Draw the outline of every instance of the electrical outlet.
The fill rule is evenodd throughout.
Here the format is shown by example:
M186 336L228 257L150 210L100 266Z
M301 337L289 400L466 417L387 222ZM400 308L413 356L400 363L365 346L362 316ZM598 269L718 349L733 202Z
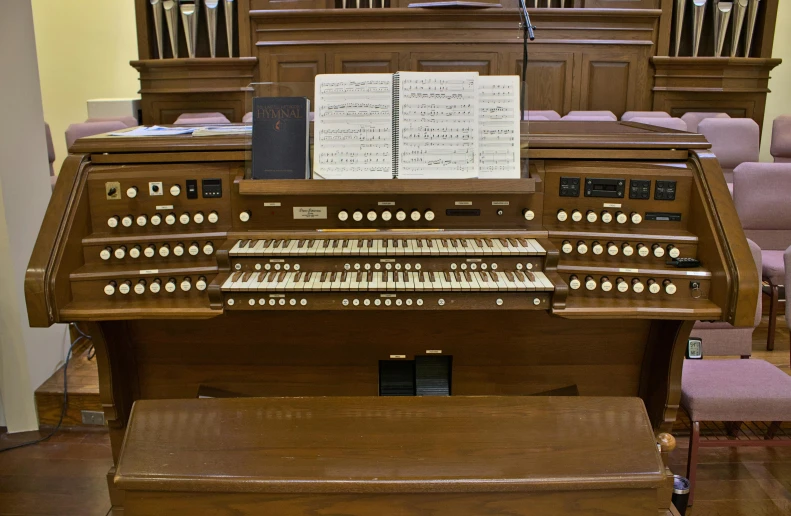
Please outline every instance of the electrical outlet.
M96 425L103 426L105 423L104 416L103 412L99 411L95 411L81 410L82 423L85 425Z
M109 200L121 200L121 191L120 182L106 182L105 184L106 198Z
M164 194L163 187L163 182L149 182L149 196L161 196Z

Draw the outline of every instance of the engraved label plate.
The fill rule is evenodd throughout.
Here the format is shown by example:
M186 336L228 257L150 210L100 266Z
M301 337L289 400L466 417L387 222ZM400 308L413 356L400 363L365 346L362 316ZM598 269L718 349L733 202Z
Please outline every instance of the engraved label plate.
M426 350L426 354L442 354L442 350Z
M139 274L143 275L148 274L158 274L160 270L156 269L149 269L147 270L141 270L140 269Z
M704 277L709 276L709 273L704 271L689 271L685 274L688 276L700 276Z
M323 207L293 207L293 217L295 220L300 219L327 219L327 207L325 206Z
M272 298L284 298L286 297L285 294L269 294L269 297Z
M509 206L511 202L507 201L492 201L492 206Z
M470 201L456 201L454 204L457 206L471 206L473 203Z
M174 209L174 205L158 205L157 207L156 205L156 210L170 210Z
M278 202L265 202L264 205L266 207L280 207L282 203Z
M272 263L284 263L285 261L285 259L270 259L269 262Z
M619 271L619 272L624 273L632 273L637 274L639 273L639 269L620 268Z
M621 208L622 206L622 204L618 203L603 203L603 207L606 208Z
M392 201L382 201L377 203L379 207L380 206L395 206L396 203Z
M380 298L395 298L398 296L395 294L380 294Z
M393 263L397 260L393 258L383 258L379 260L382 263Z
M406 357L406 355L390 355L389 357L392 359L405 359Z
M478 263L482 261L482 259L480 258L470 258L466 259L466 262L471 263Z

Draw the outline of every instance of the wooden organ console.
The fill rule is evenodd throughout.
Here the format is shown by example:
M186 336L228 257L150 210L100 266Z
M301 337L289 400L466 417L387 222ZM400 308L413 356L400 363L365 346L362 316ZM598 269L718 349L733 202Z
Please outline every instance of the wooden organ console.
M512 180L256 181L245 178L250 142L241 136L138 138L99 136L78 140L65 162L33 252L25 283L30 322L34 327L74 321L92 336L99 365L101 392L116 465L133 401L147 399L194 398L202 393L229 396L524 395L641 397L655 432L669 431L676 416L686 341L695 320L716 320L751 325L760 282L719 165L702 136L628 123L538 122L523 126L524 178ZM675 268L666 263L675 256L699 259L699 268ZM108 476L114 507L123 505L123 494L112 486L113 469Z

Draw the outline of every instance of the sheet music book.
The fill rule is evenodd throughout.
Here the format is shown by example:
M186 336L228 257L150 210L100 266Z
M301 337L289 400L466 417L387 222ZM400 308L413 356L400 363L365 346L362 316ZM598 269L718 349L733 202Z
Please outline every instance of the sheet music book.
M315 97L314 176L327 179L444 178L520 178L518 76L479 77L477 72L399 72L395 74L345 74L317 76Z

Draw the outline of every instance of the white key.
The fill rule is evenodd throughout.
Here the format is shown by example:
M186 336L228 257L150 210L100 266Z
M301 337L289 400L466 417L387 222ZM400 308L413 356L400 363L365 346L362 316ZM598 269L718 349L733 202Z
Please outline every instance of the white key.
M455 272L451 272L446 274L449 276L451 290L455 291L459 291L462 290L461 284L460 284L458 280L457 273Z
M511 254L508 248L503 244L499 238L493 238L491 240L495 254L505 255L509 255Z
M270 278L270 271L265 273L260 273L257 284L255 290L259 291L263 291L267 290L268 283Z
M342 275L341 286L341 290L346 291L350 291L351 289L352 272L346 272L345 274L345 278L343 278L343 273Z
M448 255L450 252L444 241L441 239L435 239L434 242L438 249L439 255Z
M485 240L487 239L481 239L481 241L480 245L484 255L490 255L494 254L494 251L493 246L489 245L489 243Z
M360 273L361 278L360 278L358 290L361 291L368 291L369 289L369 284L368 280L370 276L370 272L366 271Z
M262 252L262 256L268 256L273 254L274 252L274 247L277 240L273 239L271 240L267 240L263 247Z
M235 277L237 273L233 273L227 278L221 287L221 290L224 291L230 290L231 287L234 282Z
M525 290L530 291L535 291L536 289L536 285L525 273L521 271L517 271L517 274L521 276L520 277L522 282L525 286Z
M395 273L392 271L387 271L385 274L386 286L385 284L386 290L390 291L395 290Z
M458 273L459 280L459 284L462 291L467 291L471 290L471 286L467 279L466 271L462 271Z
M417 252L417 241L414 239L407 239L406 242L405 255L408 256L413 256L418 253Z
M332 274L331 286L330 290L335 291L340 291L341 289L343 278L343 272L337 272Z
M404 285L404 289L408 291L414 291L415 289L414 279L416 273L408 271L404 273L405 277Z
M359 290L359 282L358 278L359 274L357 271L352 271L348 273L349 278L348 285L348 290L355 291Z
M554 291L554 286L545 275L543 272L538 271L534 273L536 278L542 285L544 289L550 291Z
M242 290L247 291L255 290L258 283L259 272L253 272L250 276L242 285Z
M307 280L303 290L306 291L312 291L316 290L316 283L318 282L321 273L317 272L311 272Z
M494 281L497 287L497 291L505 291L509 290L507 284L502 276L497 272L493 271L489 274Z
M271 291L277 290L279 283L279 279L282 275L282 273L273 271L269 276L266 286L266 290Z
M401 271L397 271L394 273L395 281L395 289L399 291L403 291L406 290L406 287L404 279L404 273Z
M237 291L242 290L242 286L244 285L248 273L240 273L236 280L234 282L231 286L231 290L233 291Z
M429 255L431 254L431 250L428 245L428 240L426 239L420 239L420 243L419 252L420 255Z
M231 256L235 256L239 251L241 247L241 245L246 241L242 240L238 240L236 243L229 252L230 257Z
M546 250L540 245L538 241L534 239L530 239L530 243L537 253L541 255L546 255Z
M511 279L516 286L516 290L518 291L522 291L526 290L526 286L525 285L521 280L521 279L520 275L516 272L511 272L510 271L509 276L511 276Z
M495 275L498 280L498 286L502 284L505 286L505 290L510 291L516 291L517 289L516 285L505 272L496 272Z
M294 280L297 273L293 272L287 272L283 278L280 283L280 288L283 290L293 290Z
M433 289L430 279L427 272L418 273L419 280L416 284L416 290L423 291L429 291Z
M292 290L299 291L305 290L304 289L304 278L306 273L302 272L297 272L294 280Z
M517 246L512 243L512 239L506 238L502 239L502 240L511 255L516 255L520 254L520 250Z
M295 249L295 253L298 255L303 256L308 254L308 251L310 247L310 241L308 240L304 240L300 242L299 242L296 248Z
M440 291L444 290L442 280L438 272L432 272L433 278L431 282L432 284L432 289L436 291Z

